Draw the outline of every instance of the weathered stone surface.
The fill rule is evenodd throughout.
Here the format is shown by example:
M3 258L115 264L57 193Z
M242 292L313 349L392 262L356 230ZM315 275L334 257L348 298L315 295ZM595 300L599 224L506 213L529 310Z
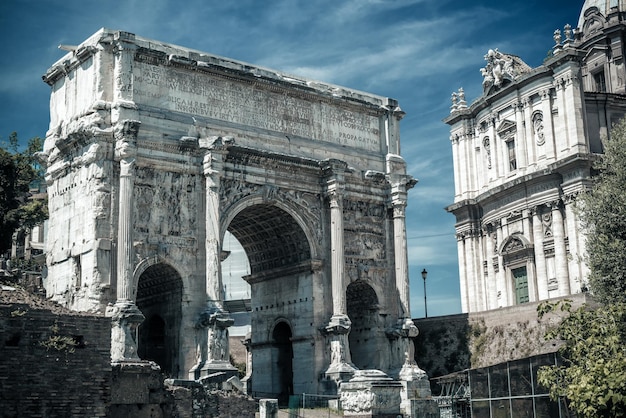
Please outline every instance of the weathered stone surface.
M402 385L385 374L376 370L359 370L354 373L354 377L347 382L342 383L341 388L341 406L345 417L394 417L401 414L401 397Z
M52 86L51 121L44 148L50 207L47 295L74 309L113 313L115 307L136 307L146 320L114 321L113 359L120 364L138 358L154 360L168 376L195 379L214 373L236 371L229 362L228 327L232 322L224 308L220 266L224 254L220 245L227 230L242 244L250 265L252 331L250 341L252 370L245 382L252 394L268 393L283 400L291 393L336 393L339 381L348 379L357 368L379 369L398 374L404 363L410 336L400 324L410 323L405 222L406 193L417 182L406 174L406 165L400 154L399 123L404 114L395 100L301 78L172 45L140 38L131 33L102 29L49 69L43 79Z

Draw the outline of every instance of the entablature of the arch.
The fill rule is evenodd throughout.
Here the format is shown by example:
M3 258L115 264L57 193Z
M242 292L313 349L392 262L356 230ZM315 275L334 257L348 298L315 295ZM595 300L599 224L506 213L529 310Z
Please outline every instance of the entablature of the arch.
M324 264L322 260L312 259L282 267L272 268L247 275L242 277L248 284L252 285L263 281L286 278L295 276L299 274L307 274L319 271L323 268Z
M228 147L228 154L225 162L238 166L244 165L247 166L271 166L275 167L286 166L296 166L305 169L319 170L319 160L281 153L271 152L263 149L239 146L234 145Z

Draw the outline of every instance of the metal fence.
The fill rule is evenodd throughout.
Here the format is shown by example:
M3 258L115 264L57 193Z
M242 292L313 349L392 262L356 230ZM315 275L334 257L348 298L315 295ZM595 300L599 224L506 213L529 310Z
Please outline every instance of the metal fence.
M302 393L301 395L291 395L289 398L288 409L279 409L278 418L331 418L342 417L343 415L340 409L339 401L337 396L332 396Z

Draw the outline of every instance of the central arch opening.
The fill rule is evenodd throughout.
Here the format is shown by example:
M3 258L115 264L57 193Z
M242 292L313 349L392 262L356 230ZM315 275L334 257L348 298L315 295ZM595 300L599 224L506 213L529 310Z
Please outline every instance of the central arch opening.
M227 230L240 244L246 255L250 273L243 278L250 284L250 314L252 349L252 363L251 392L259 396L277 397L281 404L287 403L291 394L305 389L312 378L306 374L309 370L294 369L293 357L310 356L311 344L292 343L294 338L302 342L313 331L309 321L305 322L300 318L313 317L313 291L311 265L311 250L307 236L295 217L286 210L268 202L246 206L230 221Z
M137 296L136 300L137 306L146 318L138 330L138 354L141 359L155 361L164 373L172 377L178 377L180 369L178 356L179 332L182 313L182 279L176 270L168 264L160 263L148 267L141 275L138 280Z

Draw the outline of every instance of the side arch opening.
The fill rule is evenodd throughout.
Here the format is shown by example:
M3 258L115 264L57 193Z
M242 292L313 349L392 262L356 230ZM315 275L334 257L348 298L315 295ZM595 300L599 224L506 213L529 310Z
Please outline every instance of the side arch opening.
M352 362L359 369L378 369L380 366L380 350L372 350L372 342L376 340L376 334L380 328L378 323L379 319L379 302L376 293L372 287L363 280L357 280L348 285L346 291L347 313L352 323L351 330L349 334L349 343Z
M138 334L138 354L141 359L155 361L166 375L178 377L180 370L178 354L180 341L179 333L182 314L182 280L178 272L172 267L164 262L149 266L138 277L136 303L146 319L139 327Z
M273 377L275 383L274 387L278 389L278 400L281 405L286 405L289 401L289 396L294 394L293 385L293 349L291 340L292 336L291 327L285 322L281 320L274 328L272 332L272 341L275 353L276 368Z

